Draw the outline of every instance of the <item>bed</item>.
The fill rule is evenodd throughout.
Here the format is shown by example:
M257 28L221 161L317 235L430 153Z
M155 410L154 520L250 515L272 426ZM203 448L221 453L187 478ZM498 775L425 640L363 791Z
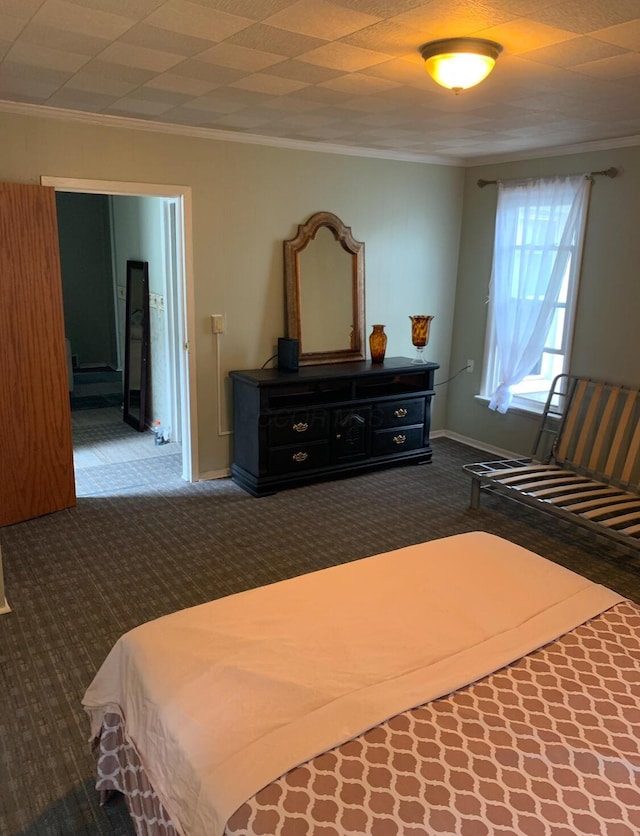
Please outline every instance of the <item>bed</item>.
M112 791L124 792L138 834L195 836L303 836L439 834L478 836L500 833L564 836L585 833L631 836L640 831L640 607L609 590L501 538L477 532L419 544L223 598L152 621L129 632L116 642L82 700L91 720L91 740L97 755L97 788L105 798Z

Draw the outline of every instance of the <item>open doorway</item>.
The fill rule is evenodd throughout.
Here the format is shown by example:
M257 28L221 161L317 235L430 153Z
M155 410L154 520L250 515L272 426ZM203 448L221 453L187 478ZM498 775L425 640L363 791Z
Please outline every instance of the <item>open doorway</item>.
M76 327L68 324L67 347L75 447L75 438L95 438L95 445L108 444L97 457L98 446L85 445L83 464L121 461L172 455L183 480L194 481L198 478L193 428L195 424L194 392L195 372L189 353L189 335L193 330L193 300L191 271L190 192L188 188L42 177L42 184L55 187L58 207L66 320L80 314ZM153 432L138 433L122 422L121 400L124 353L124 313L127 260L134 258L150 262L150 328L152 335L152 396L146 425L160 421L164 437L172 440L168 445L155 445ZM65 276L65 250L69 251L69 237L73 263L68 287ZM92 265L90 280L85 267L97 253L86 253L92 248L99 250L98 266ZM74 237L71 216L86 212ZM90 213L94 213L93 232L83 239L82 228L91 226ZM106 230L106 241L97 232L101 224Z

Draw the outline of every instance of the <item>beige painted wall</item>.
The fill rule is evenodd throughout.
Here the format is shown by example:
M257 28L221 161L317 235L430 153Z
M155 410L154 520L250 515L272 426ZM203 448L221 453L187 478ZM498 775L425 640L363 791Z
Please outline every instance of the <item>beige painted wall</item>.
M231 426L230 389L226 373L232 369L260 367L274 352L278 337L285 334L282 240L294 236L298 225L316 211L335 212L352 230L355 238L365 242L367 334L373 322L385 323L388 336L387 356L412 356L409 315L420 313L435 315L426 359L441 363L440 381L448 376L462 206L464 171L458 168L291 150L71 122L6 113L0 115L0 177L5 181L38 183L41 175L183 185L192 187L196 330L194 337L197 378L199 473L217 471L229 467L231 438L223 432ZM221 404L216 397L216 343L210 329L210 314L225 314L226 331L220 342L223 383ZM445 428L447 387L440 388L434 405L433 429Z
M616 166L620 172L616 179L597 177L592 189L575 326L571 371L614 382L640 385L640 236L638 229L640 218L640 148L628 148L470 168L466 175L462 232L451 358L452 369L463 367L467 359L475 359L474 374L464 373L449 385L446 422L447 429L511 452L529 453L535 437L538 420L512 411L504 416L490 411L486 404L474 398L480 389L487 314L486 304L491 267L497 190L492 186L478 189L477 178L500 179L580 173Z

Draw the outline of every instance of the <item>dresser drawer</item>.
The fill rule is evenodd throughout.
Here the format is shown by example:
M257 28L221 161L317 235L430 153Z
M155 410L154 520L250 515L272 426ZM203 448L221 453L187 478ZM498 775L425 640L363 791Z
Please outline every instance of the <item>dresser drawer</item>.
M268 450L268 468L270 473L274 475L288 473L292 473L326 466L329 461L329 446L327 441L318 441Z
M372 425L375 430L390 427L413 425L424 422L425 408L425 398L414 398L409 400L387 402L378 404L374 406L373 411Z
M373 434L373 456L379 456L397 454L418 449L423 446L423 424L418 426L408 427L378 431Z
M310 410L290 413L273 414L268 417L268 443L270 447L292 444L305 444L312 441L328 438L330 423L330 413L326 410Z

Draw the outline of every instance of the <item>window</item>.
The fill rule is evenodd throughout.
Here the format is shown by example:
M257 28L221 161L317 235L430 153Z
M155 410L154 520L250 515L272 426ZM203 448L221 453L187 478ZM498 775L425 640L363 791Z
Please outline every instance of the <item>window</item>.
M589 177L581 176L499 183L493 263L490 289L488 331L482 394L490 399L490 408L505 413L511 404L536 411L545 403L553 377L568 369L574 313L590 184Z

